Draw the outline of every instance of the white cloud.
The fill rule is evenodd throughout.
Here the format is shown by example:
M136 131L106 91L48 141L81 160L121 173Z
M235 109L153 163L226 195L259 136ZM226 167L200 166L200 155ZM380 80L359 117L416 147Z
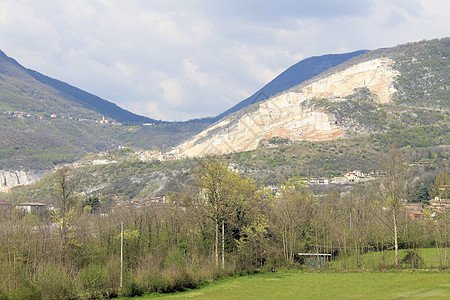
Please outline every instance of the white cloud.
M181 105L183 100L183 90L181 84L175 79L168 79L161 82L160 87L162 88L163 92L164 99L166 100L166 103L173 107L176 107Z
M146 109L147 115L151 117L152 118L159 120L165 119L167 116L162 112L161 111L158 104L154 101L151 101L146 103Z
M125 76L130 77L133 73L134 67L130 64L129 64L122 62L119 61L114 63L114 67L121 73Z

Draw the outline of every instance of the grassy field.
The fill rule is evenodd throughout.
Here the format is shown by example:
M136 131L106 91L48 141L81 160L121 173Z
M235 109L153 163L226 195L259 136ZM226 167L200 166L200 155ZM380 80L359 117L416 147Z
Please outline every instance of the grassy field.
M138 298L139 300L159 298L168 299L185 299L189 298L208 299L350 299L400 299L404 298L439 299L450 299L450 274L441 272L378 272L360 273L356 272L342 273L320 272L281 271L273 273L263 273L242 277L226 278L209 284L199 289L178 293L164 295L152 294Z
M389 251L381 252L371 252L361 255L352 255L346 258L338 258L330 264L330 268L343 269L387 269L392 268L395 264L395 252L392 250ZM423 265L419 267L428 269L433 268L438 268L441 266L450 266L450 250L443 248L424 248L416 250L418 254L423 260ZM408 250L402 249L399 252L400 266L405 268L409 267L400 261L406 256ZM445 254L447 250L447 256Z

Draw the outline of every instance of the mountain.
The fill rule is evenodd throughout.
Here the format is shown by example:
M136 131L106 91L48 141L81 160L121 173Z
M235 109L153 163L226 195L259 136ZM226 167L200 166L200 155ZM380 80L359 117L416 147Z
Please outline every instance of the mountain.
M23 171L34 178L35 174L43 174L38 170L48 170L57 164L74 162L88 153L96 153L128 144L142 149L165 148L175 145L206 128L210 124L201 121L189 123L160 121L137 115L121 108L114 104L68 84L21 66L17 61L0 51L0 127L0 170L10 170L14 173ZM7 176L4 178L20 178L17 176ZM24 181L17 179L12 184Z
M39 111L44 113L57 114L64 114L89 118L97 114L122 123L126 124L157 123L152 119L137 115L121 108L115 104L61 81L51 78L40 73L23 67L15 60L7 56L4 52L0 51L0 81L2 85L0 101L0 106L15 111ZM10 99L16 96L21 102ZM85 114L80 114L80 109L84 110Z
M450 38L440 40L424 41L371 51L351 59L264 101L250 105L222 119L190 140L182 143L172 151L166 153L139 151L129 148L114 149L103 153L88 155L73 165L72 175L78 193L101 196L105 199L128 199L167 195L173 192L185 192L198 163L197 157L213 155L215 159L252 178L257 184L276 185L295 176L333 178L354 170L360 170L368 174L373 171L383 169L380 158L394 146L400 148L412 166L411 171L418 172L418 167L430 173L448 167L450 136L449 124L450 118L450 67ZM49 176L34 185L17 190L24 197L48 202L55 185L55 176ZM353 183L309 186L324 193L331 190L341 192L348 191ZM158 127L146 127L150 130L158 131Z
M343 54L331 54L320 56L316 56L305 59L295 64L287 69L251 96L236 105L212 119L215 121L219 120L229 115L250 105L267 99L268 98L295 86L318 75L323 72L336 66L356 56L366 53L369 50L361 50Z
M164 150L177 145L208 127L218 119L234 111L291 87L337 64L366 51L358 51L350 53L309 58L298 63L281 74L252 96L217 117L192 120L184 122L170 122L158 121L131 113L110 102L63 82L21 66L17 61L0 51L0 125L3 129L0 133L0 169L20 170L25 169L39 170L52 168L55 164L73 162L91 152L99 152L120 146L129 145L143 149L157 148ZM151 123L151 126L142 126L143 123ZM109 124L103 124L103 116ZM114 125L110 123L120 123L125 126Z
M251 105L223 118L207 129L177 147L172 153L176 156L187 157L223 154L253 150L258 148L260 144L273 139L320 141L337 139L354 134L382 133L396 127L414 127L433 124L448 126L450 102L449 98L450 74L450 38L440 40L426 41L371 51L347 61L268 99ZM448 134L443 136L443 142L448 143Z

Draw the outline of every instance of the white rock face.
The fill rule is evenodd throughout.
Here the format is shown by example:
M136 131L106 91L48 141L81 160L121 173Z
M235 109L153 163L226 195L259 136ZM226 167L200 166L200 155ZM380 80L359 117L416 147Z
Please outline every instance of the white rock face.
M33 183L45 176L51 170L0 170L0 192L9 192L11 188L16 186L23 185L28 185Z
M326 113L319 111L314 111L301 104L307 100L324 98L335 99L344 98L358 88L367 87L373 94L377 95L380 103L389 102L391 96L395 91L392 84L395 76L399 75L399 72L392 69L393 61L387 58L379 58L358 64L324 78L311 83L302 88L300 92L288 92L266 100L260 103L256 109L245 114L237 119L234 115L226 118L175 148L171 153L175 157L189 157L247 151L256 149L260 140L275 137L281 137L293 140L305 140L316 141L336 139L344 135L344 129L335 124Z

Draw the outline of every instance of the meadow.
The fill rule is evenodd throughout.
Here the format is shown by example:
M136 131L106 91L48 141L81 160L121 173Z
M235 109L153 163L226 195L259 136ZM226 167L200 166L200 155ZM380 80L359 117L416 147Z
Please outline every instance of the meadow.
M210 283L199 289L169 294L159 294L155 293L137 298L141 300L148 299L185 299L189 298L204 299L399 299L403 298L412 299L416 298L425 299L450 299L450 274L442 272L410 271L370 272L365 273L357 272L345 272L341 273L327 272L308 272L291 270L271 273L262 273L246 276L226 278Z

